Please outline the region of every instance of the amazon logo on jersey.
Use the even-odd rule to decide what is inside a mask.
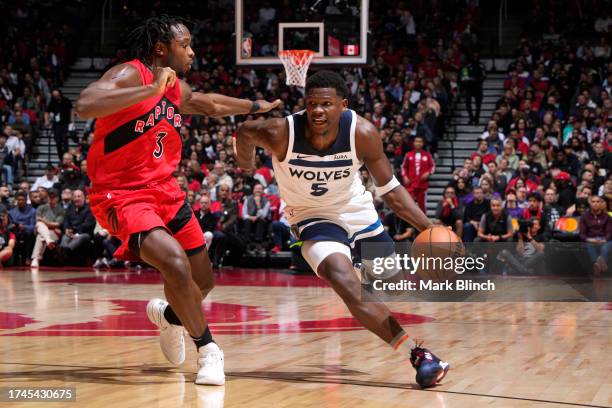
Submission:
[[[289,167],[290,175],[299,179],[304,179],[308,181],[312,181],[325,182],[331,181],[338,180],[350,177],[351,173],[350,169],[338,170],[331,170],[327,171],[323,170],[319,171],[306,170]]]

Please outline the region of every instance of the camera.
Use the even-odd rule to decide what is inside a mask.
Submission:
[[[519,228],[519,233],[526,235],[529,231],[529,229],[532,225],[532,221],[530,220],[526,220],[520,219],[518,220]]]

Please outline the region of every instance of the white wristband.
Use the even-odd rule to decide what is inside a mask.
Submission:
[[[375,191],[378,197],[382,196],[386,194],[395,188],[401,185],[400,183],[394,175],[389,182],[386,185],[382,186],[375,186]]]

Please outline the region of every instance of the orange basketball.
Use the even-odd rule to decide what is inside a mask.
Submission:
[[[450,229],[445,227],[437,226],[422,231],[415,239],[411,248],[411,255],[417,272],[422,279],[426,280],[443,281],[449,279],[453,279],[458,276],[452,265],[453,259],[464,256],[464,247],[460,238]],[[417,267],[416,261],[420,262]]]

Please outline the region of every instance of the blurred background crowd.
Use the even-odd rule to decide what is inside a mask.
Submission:
[[[446,131],[457,106],[469,105],[469,123],[482,129],[482,134],[473,140],[474,153],[453,171],[435,213],[436,222],[452,227],[466,241],[512,241],[523,246],[525,254],[541,252],[541,244],[552,240],[592,242],[602,247],[592,255],[602,270],[612,234],[612,64],[610,54],[612,16],[606,2],[584,1],[566,7],[553,0],[531,0],[521,37],[491,117],[481,117],[482,84],[487,74],[478,54],[482,14],[477,1],[407,2],[371,1],[372,62],[369,66],[341,70],[351,91],[349,106],[377,126],[387,155],[399,179],[425,210],[430,178],[438,161],[438,142],[449,138]],[[72,102],[59,91],[74,57],[84,3],[78,2],[66,9],[62,1],[26,2],[1,2],[0,103],[0,170],[0,259],[3,264],[39,266],[95,263],[96,267],[123,265],[111,256],[119,242],[97,225],[87,205],[87,154],[96,122],[90,122],[83,133],[74,132]],[[235,163],[230,139],[242,121],[262,117],[240,116],[218,119],[183,115],[182,160],[175,174],[198,218],[215,266],[239,261],[242,256],[265,258],[289,249],[293,242],[283,210],[268,151],[258,150],[256,171],[239,170]],[[219,0],[205,3],[179,2],[167,7],[159,1],[147,7],[136,1],[121,9],[123,25],[128,28],[161,11],[182,15],[191,20],[196,60],[186,79],[194,90],[251,99],[282,99],[281,107],[267,116],[282,117],[304,109],[304,95],[297,88],[287,87],[282,69],[255,70],[235,67],[229,43],[233,30],[233,1]],[[34,142],[44,128],[52,132],[59,156],[36,181],[28,182],[28,166]],[[252,28],[272,26],[272,22],[296,18],[299,8],[270,6],[276,2],[261,2],[261,8],[252,14]],[[392,237],[398,241],[413,239],[417,231],[386,208],[378,196],[374,201]],[[109,66],[127,59],[130,52],[122,42]],[[275,43],[256,45],[258,55],[276,54]],[[360,174],[366,188],[374,194],[373,181],[365,168]],[[77,147],[68,147],[71,138]]]

